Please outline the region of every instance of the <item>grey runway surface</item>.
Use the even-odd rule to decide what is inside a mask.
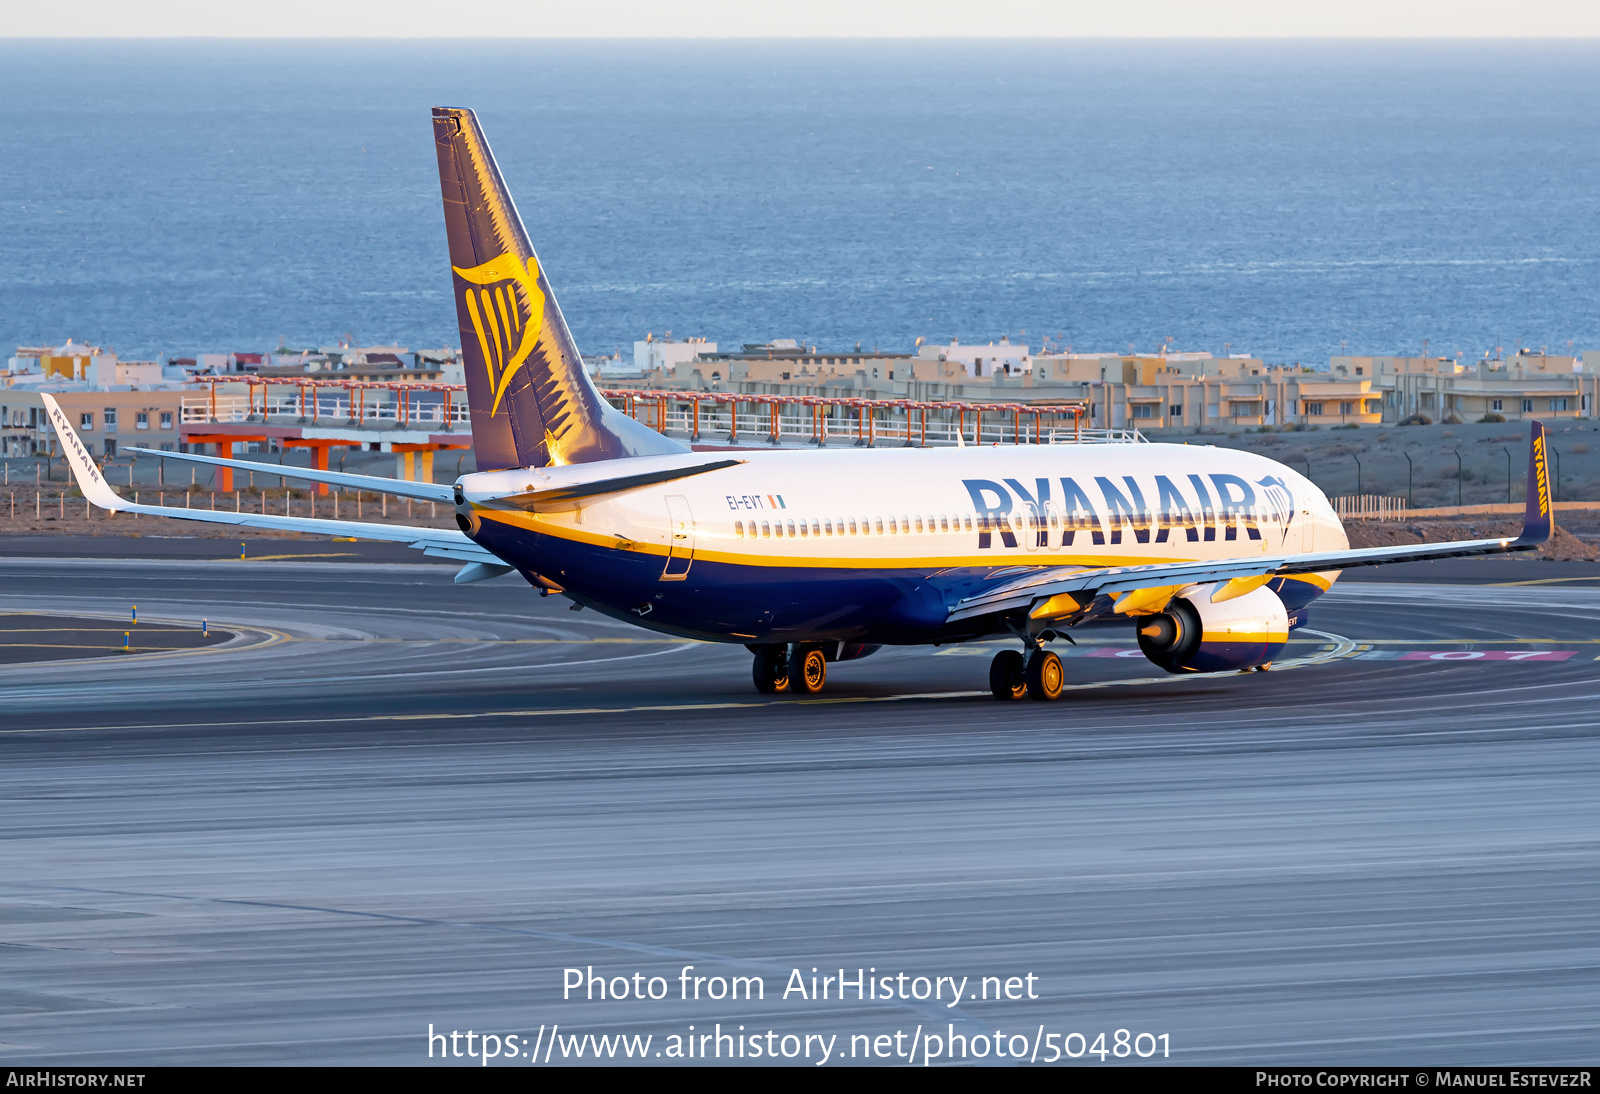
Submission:
[[[647,1060],[689,1030],[834,1036],[831,1064],[850,1061],[852,1035],[895,1035],[884,1063],[928,1031],[1034,1041],[1036,1033],[1167,1034],[1173,1063],[1555,1064],[1592,1062],[1600,1024],[1599,589],[1345,582],[1313,609],[1309,639],[1273,673],[1166,678],[1111,632],[1066,661],[1072,691],[1058,704],[997,704],[982,693],[991,649],[893,650],[835,667],[821,699],[762,698],[751,689],[746,651],[658,638],[504,580],[454,588],[447,567],[313,562],[0,558],[0,610],[121,617],[135,601],[143,621],[208,619],[240,636],[212,649],[0,669],[0,1064],[428,1063],[427,1028],[535,1036],[634,1033],[653,1037]],[[957,978],[1034,976],[1035,999],[937,1001],[782,998],[792,969],[812,971]],[[660,1001],[562,999],[565,968],[663,978],[671,993]],[[708,977],[761,976],[765,1000],[679,999],[682,967]]]

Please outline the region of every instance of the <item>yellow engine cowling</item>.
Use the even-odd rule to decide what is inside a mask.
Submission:
[[[1288,643],[1288,613],[1282,601],[1273,590],[1263,587],[1218,603],[1210,598],[1220,586],[1212,584],[1193,588],[1174,598],[1163,612],[1135,619],[1140,648],[1152,662],[1170,672],[1212,672],[1247,669],[1272,662]]]

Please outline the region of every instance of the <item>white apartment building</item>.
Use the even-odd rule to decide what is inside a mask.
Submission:
[[[699,355],[717,353],[717,343],[711,343],[702,338],[688,338],[680,341],[670,340],[656,340],[651,333],[645,340],[634,342],[634,369],[645,374],[655,370],[672,371],[675,366],[693,361]]]

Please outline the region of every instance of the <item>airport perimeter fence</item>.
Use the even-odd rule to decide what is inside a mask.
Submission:
[[[1356,519],[1387,521],[1407,519],[1403,514],[1411,512],[1407,498],[1375,495],[1348,495],[1331,498],[1336,514],[1341,520]]]
[[[182,424],[266,422],[275,418],[301,424],[353,424],[370,426],[468,428],[471,417],[464,402],[448,398],[448,392],[441,394],[424,391],[393,401],[366,400],[337,390],[274,395],[216,394],[185,395],[180,406]]]
[[[255,486],[220,492],[200,482],[186,487],[178,483],[151,488],[146,484],[115,487],[126,502],[164,507],[225,512],[351,520],[380,523],[425,521],[453,527],[453,508],[435,502],[396,497],[383,493],[330,487],[327,495],[320,496],[314,485],[303,488]],[[113,521],[119,523],[162,519],[124,511],[96,509],[73,483],[42,479],[0,485],[0,521],[15,526],[53,520]],[[102,464],[108,483],[114,483],[113,475],[128,464]]]
[[[697,441],[752,445],[806,444],[869,447],[881,445],[926,446],[1001,444],[1145,443],[1146,439],[1137,429],[1103,429],[1084,426],[1084,408],[1078,404],[1041,406],[1012,403],[985,404],[712,393],[608,390],[604,393],[613,406],[657,431]]]
[[[1091,426],[1084,404],[979,403],[715,392],[607,389],[602,392],[612,406],[660,432],[688,439],[737,445],[768,444],[947,446],[989,444],[1143,443],[1146,438],[1135,428],[1108,429]],[[470,416],[463,386],[427,383],[375,383],[341,380],[246,380],[244,392],[221,390],[242,383],[237,377],[213,377],[208,391],[182,397],[182,424],[269,422],[374,428],[434,428],[445,431],[470,429]]]

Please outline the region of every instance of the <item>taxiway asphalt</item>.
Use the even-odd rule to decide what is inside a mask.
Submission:
[[[1585,574],[1515,563],[1490,584],[1343,582],[1313,609],[1310,639],[1274,672],[1178,679],[1116,652],[1132,644],[1104,632],[1066,661],[1071,691],[1057,704],[997,704],[983,692],[989,649],[893,650],[832,667],[826,694],[810,701],[754,694],[745,650],[664,639],[542,597],[511,578],[456,588],[446,567],[373,562],[0,558],[0,610],[114,618],[137,602],[142,620],[211,621],[236,635],[212,648],[0,669],[0,1064],[428,1063],[426,1031],[637,1033],[663,1038],[695,1028],[840,1036],[834,1060],[854,1035],[923,1031],[1168,1034],[1174,1063],[1546,1064],[1591,1061],[1600,1014],[1600,808],[1600,589]],[[1035,976],[1037,999],[935,1003],[782,999],[790,969],[919,976]],[[563,969],[664,977],[672,993],[661,1002],[563,1000]],[[681,967],[703,976],[760,975],[765,1001],[678,1000]]]

